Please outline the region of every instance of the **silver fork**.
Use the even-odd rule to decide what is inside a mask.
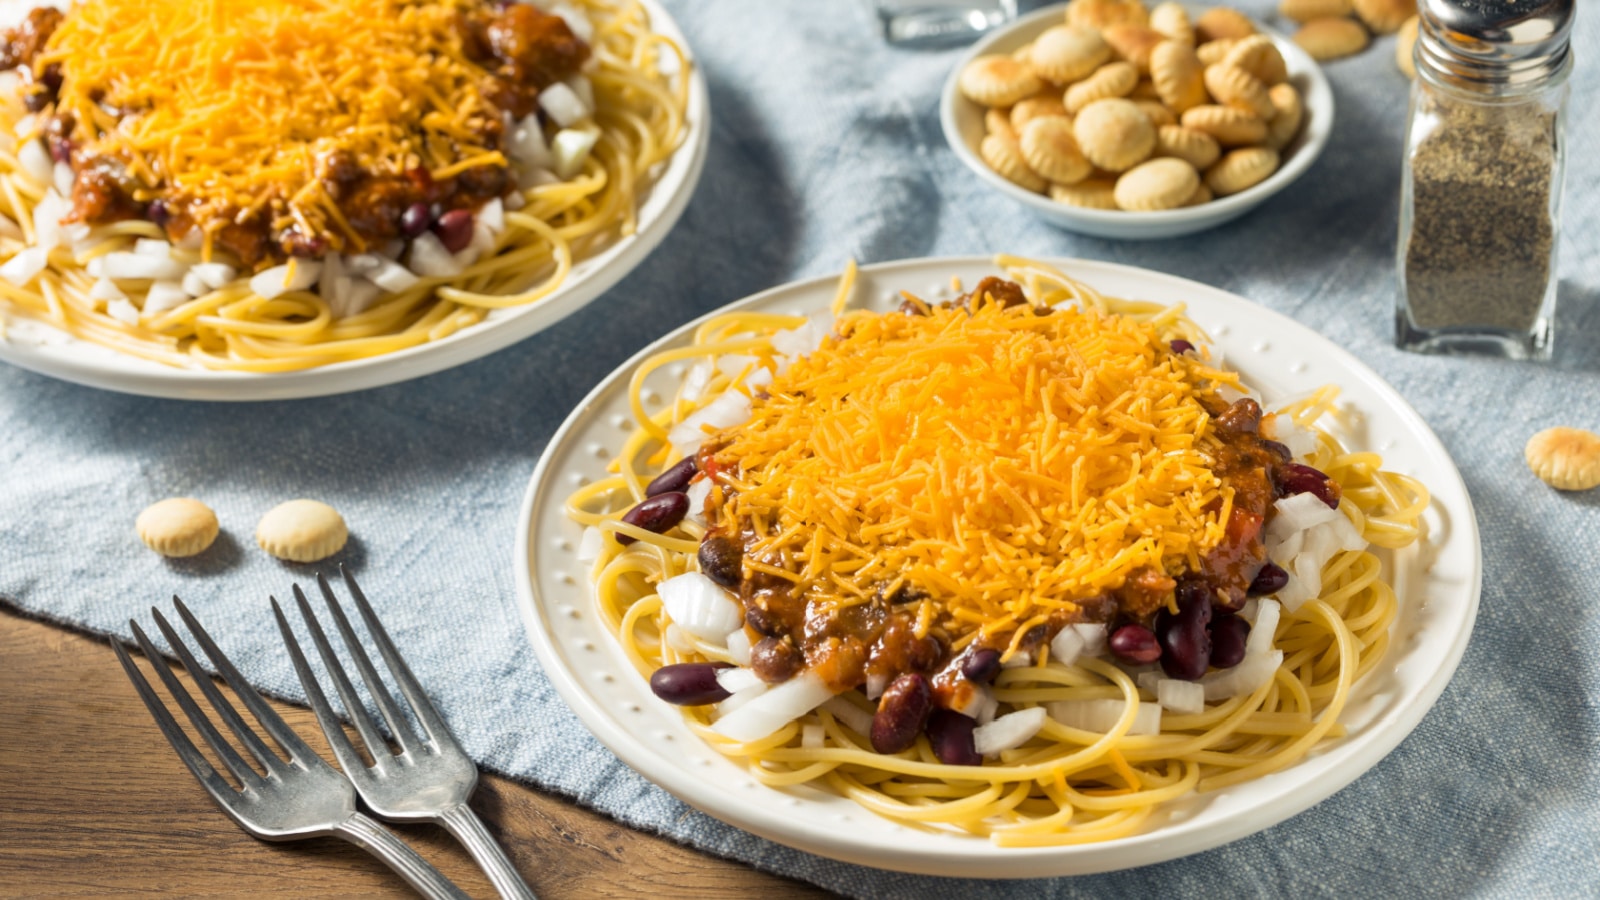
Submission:
[[[344,707],[374,763],[367,766],[336,717],[275,597],[272,606],[299,678],[336,758],[368,807],[385,820],[397,821],[431,821],[442,825],[468,849],[502,897],[533,900],[534,895],[468,803],[479,776],[475,765],[461,749],[393,644],[352,575],[341,566],[343,578],[375,645],[426,735],[418,736],[406,721],[352,629],[326,578],[318,574],[318,585],[349,654],[373,698],[400,752],[393,753],[367,712],[298,584],[293,589],[295,600]]]
[[[467,896],[385,827],[356,811],[356,794],[348,780],[310,749],[247,683],[184,604],[174,596],[174,607],[222,676],[269,735],[290,756],[287,764],[260,739],[202,670],[181,637],[156,608],[151,609],[154,620],[215,711],[267,773],[263,777],[226,742],[134,619],[129,622],[139,646],[185,715],[243,787],[239,791],[221,777],[183,731],[121,644],[111,641],[125,671],[159,727],[186,766],[226,814],[245,831],[263,840],[284,841],[331,835],[348,841],[375,855],[426,897],[455,899]]]

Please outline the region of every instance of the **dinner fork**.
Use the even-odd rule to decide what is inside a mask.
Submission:
[[[367,806],[382,818],[393,821],[431,821],[442,825],[468,849],[502,897],[533,900],[534,895],[467,802],[479,776],[475,765],[457,743],[395,647],[351,573],[340,566],[344,581],[373,641],[426,737],[418,735],[405,719],[351,627],[325,576],[317,575],[318,585],[346,648],[384,720],[399,752],[393,753],[366,710],[298,584],[293,587],[294,598],[344,707],[374,763],[368,767],[341,726],[308,663],[278,601],[272,597],[272,606],[294,666],[334,754]]]
[[[134,620],[129,622],[139,647],[196,730],[243,787],[237,790],[222,777],[183,731],[120,642],[111,643],[132,684],[182,761],[226,814],[245,831],[263,840],[284,841],[331,835],[348,841],[375,855],[426,897],[456,900],[467,896],[384,826],[356,811],[356,793],[348,780],[319,757],[264,701],[240,674],[185,605],[175,596],[173,602],[182,620],[234,692],[290,759],[286,763],[251,729],[197,663],[183,639],[155,607],[150,611],[170,647],[193,677],[213,709],[266,772],[261,776],[223,737],[174,674],[171,667]]]

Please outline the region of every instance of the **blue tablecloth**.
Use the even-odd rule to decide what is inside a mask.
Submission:
[[[264,602],[310,571],[271,560],[253,546],[253,526],[263,510],[291,496],[320,497],[344,512],[355,534],[347,552],[400,644],[469,750],[485,766],[575,798],[628,824],[861,897],[1001,896],[1594,895],[1600,888],[1600,494],[1561,495],[1537,483],[1522,463],[1522,443],[1535,431],[1558,423],[1600,429],[1600,188],[1599,103],[1600,16],[1577,26],[1557,359],[1548,365],[1411,356],[1392,348],[1393,252],[1407,83],[1392,64],[1393,38],[1326,68],[1338,100],[1337,128],[1323,159],[1299,181],[1243,220],[1198,236],[1157,243],[1113,243],[1051,230],[978,183],[943,144],[935,101],[956,52],[913,52],[884,46],[865,3],[672,3],[709,80],[715,122],[704,180],[680,225],[649,259],[601,300],[537,337],[470,365],[406,384],[340,397],[288,403],[227,405],[149,400],[90,390],[9,368],[0,369],[0,597],[28,611],[93,630],[127,635],[126,620],[180,593],[254,682],[285,697],[301,696]],[[629,770],[591,738],[552,690],[530,650],[514,605],[512,564],[518,504],[537,455],[565,414],[603,375],[655,336],[709,309],[773,285],[837,270],[848,255],[866,261],[998,251],[1105,259],[1159,269],[1231,289],[1325,333],[1373,366],[1422,412],[1458,462],[1479,512],[1486,563],[1482,609],[1463,664],[1435,709],[1390,757],[1336,796],[1286,823],[1207,854],[1116,874],[1049,881],[968,883],[888,873],[824,860],[756,838],[693,811]],[[176,494],[204,498],[224,523],[219,545],[193,562],[167,562],[138,545],[132,520],[147,503]],[[1270,2],[1242,4],[1270,19]]]

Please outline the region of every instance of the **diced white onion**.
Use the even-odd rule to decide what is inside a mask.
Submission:
[[[70,165],[64,162],[55,162],[52,168],[52,182],[56,190],[63,196],[72,196],[74,181],[75,177]]]
[[[740,667],[730,667],[717,670],[715,677],[721,687],[732,695],[754,685],[764,683],[762,679],[750,668]]]
[[[398,263],[383,257],[374,257],[378,263],[375,269],[365,274],[366,278],[388,293],[396,293],[407,289],[417,284],[420,280],[415,274]]]
[[[577,74],[563,80],[563,84],[569,87],[573,92],[588,109],[594,109],[596,105],[593,85],[587,77],[581,74]]]
[[[561,179],[551,169],[554,165],[554,156],[552,155],[550,160],[549,167],[541,167],[521,169],[516,170],[515,175],[519,189],[525,191],[537,188],[561,183]]]
[[[808,318],[807,322],[795,328],[776,332],[771,339],[772,348],[778,353],[791,358],[806,356],[820,347],[833,328],[833,317],[828,314]]]
[[[999,700],[990,692],[985,692],[983,702],[975,718],[981,724],[986,725],[995,720],[999,706]]]
[[[1079,632],[1070,627],[1063,627],[1052,640],[1050,644],[1050,661],[1059,663],[1064,666],[1070,666],[1074,665],[1085,646],[1084,638]]]
[[[511,211],[516,211],[525,207],[526,201],[523,195],[518,192],[513,192],[506,195],[503,201],[505,209]]]
[[[752,647],[750,639],[743,627],[739,627],[730,632],[726,638],[726,648],[730,659],[741,666],[749,666],[751,662],[751,653]]]
[[[807,749],[820,749],[824,746],[825,738],[825,729],[820,725],[808,724],[801,727],[801,747]]]
[[[143,308],[144,314],[154,314],[178,307],[189,301],[190,296],[179,282],[170,280],[160,280],[152,283],[146,295]]]
[[[264,270],[252,277],[250,281],[251,290],[258,296],[268,300],[287,292],[304,290],[317,282],[321,272],[321,263],[302,259],[297,259],[291,264],[287,263]]]
[[[1268,527],[1268,536],[1277,536],[1305,530],[1330,521],[1341,515],[1338,511],[1329,507],[1314,494],[1308,492],[1283,497],[1274,503],[1276,512],[1272,522]]]
[[[1262,424],[1263,435],[1284,444],[1295,459],[1304,459],[1316,451],[1319,442],[1314,432],[1309,429],[1299,427],[1289,415],[1281,412],[1264,418]]]
[[[14,136],[20,139],[34,132],[37,121],[37,115],[32,113],[28,113],[16,120],[13,129]]]
[[[1034,659],[1033,654],[1029,651],[1019,650],[1012,656],[1001,663],[1002,669],[1010,669],[1027,667],[1032,665]]]
[[[1047,704],[1050,716],[1063,725],[1087,731],[1105,733],[1114,728],[1127,709],[1127,704],[1121,699],[1096,699],[1055,701]],[[1161,706],[1153,703],[1139,703],[1128,735],[1152,735],[1160,733]]]
[[[549,12],[562,18],[575,36],[586,43],[591,43],[594,36],[594,26],[583,13],[569,4],[557,2],[548,6]]]
[[[843,696],[835,696],[821,706],[844,726],[864,736],[870,736],[873,717],[873,713],[863,709]]]
[[[716,704],[714,708],[714,715],[717,720],[729,715],[750,701],[766,693],[769,686],[762,682],[735,693]]]
[[[509,136],[507,150],[512,159],[523,167],[547,169],[554,164],[554,157],[545,138],[537,115],[530,115],[514,125]]]
[[[986,686],[969,683],[972,690],[964,692],[957,692],[965,695],[963,699],[952,698],[953,702],[950,708],[954,711],[975,719],[993,698],[992,693]]]
[[[1211,672],[1201,678],[1200,683],[1203,687],[1206,700],[1212,702],[1227,699],[1237,695],[1252,693],[1264,685],[1273,677],[1283,660],[1283,651],[1274,650],[1253,657],[1248,654],[1240,664],[1231,669]]]
[[[865,692],[868,700],[876,700],[882,696],[889,682],[888,674],[884,673],[868,673],[865,685]]]
[[[61,245],[67,239],[60,220],[69,214],[71,208],[69,203],[53,190],[49,190],[32,211],[35,234],[34,245],[47,251]]]
[[[1205,688],[1197,682],[1163,678],[1157,681],[1155,693],[1159,706],[1178,714],[1195,715],[1204,712]]]
[[[695,636],[707,641],[722,640],[732,630],[741,625],[743,618],[742,608],[719,586],[708,577],[698,572],[689,572],[662,581],[657,587],[657,592],[666,611],[673,621]]]
[[[432,232],[424,232],[412,241],[410,251],[408,268],[418,275],[425,277],[449,278],[460,274],[463,268]]]
[[[1107,634],[1107,626],[1103,623],[1078,623],[1071,626],[1082,637],[1084,645],[1080,655],[1085,656],[1098,656],[1103,652],[1106,646]]]
[[[680,653],[689,653],[696,650],[696,644],[693,637],[675,624],[669,624],[664,630],[664,638],[669,647]]]
[[[977,727],[973,732],[974,746],[977,753],[987,756],[1019,747],[1038,733],[1047,718],[1047,711],[1042,707],[1019,710],[997,718],[988,724]]]
[[[230,264],[212,262],[195,264],[189,270],[203,281],[206,286],[214,290],[220,289],[233,281],[237,275],[236,271]]]
[[[748,421],[752,411],[750,398],[736,391],[729,391],[719,396],[705,406],[691,414],[671,429],[668,436],[677,456],[684,456],[696,452],[709,434],[705,429],[722,430],[739,426]]]
[[[44,185],[53,185],[54,164],[41,139],[23,141],[18,151],[18,160],[24,172],[35,181]]]
[[[680,393],[681,398],[692,402],[700,399],[710,382],[713,368],[709,362],[702,360],[691,367],[686,376],[685,381]]]
[[[130,326],[136,326],[139,321],[139,311],[128,299],[108,301],[106,311],[108,315]]]
[[[492,233],[496,235],[505,230],[506,224],[504,213],[504,207],[500,198],[494,198],[484,204],[477,212],[475,219],[476,223],[482,225]]]
[[[554,155],[554,172],[559,179],[566,181],[578,174],[599,136],[598,129],[564,128],[556,134],[552,144],[552,151]]]
[[[107,301],[127,299],[127,295],[111,280],[102,278],[95,281],[88,292],[88,298],[99,301]]]
[[[344,303],[344,316],[351,316],[364,312],[383,291],[379,286],[363,279],[349,279],[349,284],[345,294]]]
[[[590,109],[576,92],[568,84],[558,82],[547,87],[538,95],[537,102],[556,124],[564,129],[581,121],[590,115]]]
[[[708,478],[700,478],[692,483],[686,491],[686,495],[690,505],[687,517],[700,524],[705,525],[704,508],[712,488],[712,480]]]
[[[139,238],[135,241],[133,252],[137,254],[162,258],[171,258],[173,248],[170,242],[161,239]]]
[[[18,287],[24,286],[35,278],[48,264],[48,250],[41,247],[29,247],[19,252],[0,267],[0,277]]]
[[[209,293],[211,289],[202,278],[193,272],[192,270],[185,274],[179,286],[188,297],[198,297]]]
[[[819,676],[810,671],[804,671],[787,681],[773,687],[714,723],[711,730],[737,742],[746,743],[764,738],[825,702],[834,695]]]
[[[583,562],[593,562],[599,559],[603,550],[604,534],[600,529],[594,526],[586,527],[578,544],[576,554],[578,559]]]
[[[1279,602],[1269,599],[1261,599],[1246,644],[1246,657],[1264,655],[1272,650],[1275,633],[1281,615]]]

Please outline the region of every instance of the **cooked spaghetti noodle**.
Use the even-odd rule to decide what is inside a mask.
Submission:
[[[1355,682],[1382,660],[1399,603],[1372,548],[1400,549],[1423,537],[1427,492],[1415,479],[1383,470],[1375,453],[1348,450],[1320,424],[1340,415],[1331,385],[1246,425],[1245,464],[1227,469],[1229,416],[1252,405],[1236,375],[1206,361],[1205,338],[1179,308],[1110,298],[1042,263],[1002,256],[998,261],[1033,308],[1005,309],[1009,288],[989,282],[944,310],[911,295],[900,313],[842,312],[855,271],[843,279],[829,336],[813,349],[824,326],[799,317],[737,311],[705,322],[690,346],[653,355],[633,374],[631,399],[640,426],[625,443],[611,476],[571,495],[567,515],[583,525],[597,605],[635,666],[665,700],[663,673],[705,674],[696,663],[733,664],[678,701],[692,730],[768,785],[820,784],[902,824],[984,835],[1003,847],[1101,842],[1137,833],[1170,800],[1247,781],[1292,765],[1320,743],[1344,734],[1339,718]],[[1134,464],[1109,485],[1089,481],[1073,516],[1107,502],[1140,527],[1118,546],[1083,544],[1083,528],[1048,531],[1069,502],[1046,486],[1053,470],[1027,445],[989,471],[1028,468],[974,487],[926,462],[953,446],[987,459],[986,420],[1021,421],[1002,399],[1008,372],[988,368],[986,386],[958,374],[947,349],[991,363],[979,335],[1050,334],[1072,338],[1060,361],[1006,354],[1020,371],[1046,371],[1152,398],[1192,389],[1205,414],[1189,419],[1179,400],[1132,406],[1124,426],[1148,447],[1165,419],[1178,419],[1221,480]],[[1167,678],[1187,583],[1226,550],[1251,546],[1231,536],[1242,521],[1284,568],[1276,582],[1261,575],[1274,561],[1243,556],[1250,600],[1220,577],[1207,582],[1206,609],[1253,625],[1246,657],[1223,662],[1220,636],[1209,668]],[[908,643],[935,637],[936,661],[899,657],[896,672],[926,671],[940,711],[924,712],[906,746],[885,753],[878,734],[897,697],[873,666],[901,615],[911,632]],[[926,528],[888,517],[844,475],[833,485],[806,480],[819,455],[835,474],[869,471],[885,493],[907,478],[906,510],[945,510],[960,520],[985,512],[924,495],[955,494],[1007,509],[983,524],[991,539],[931,516]],[[729,533],[744,534],[734,631],[715,636],[724,608],[683,604],[663,588],[720,564],[704,548]],[[905,431],[880,443],[894,465],[839,461],[863,447],[862,435],[825,434],[852,405],[911,417]],[[891,390],[868,360],[874,346],[891,355],[930,358],[919,402],[898,406],[873,392]],[[669,464],[699,441],[690,514],[677,523],[643,515],[661,489],[683,490],[689,463]],[[872,613],[877,624],[867,664],[842,665],[839,621]],[[653,413],[645,405],[644,378],[664,365],[695,362],[678,394]],[[750,639],[802,645],[804,664],[751,676]],[[749,731],[750,705],[783,692],[811,695],[789,716]],[[1041,540],[1033,564],[1014,554],[997,571],[983,567],[1001,542],[1022,545],[1043,532],[1070,546],[1060,558]],[[1155,620],[1163,661],[1127,657],[1117,635]],[[1113,447],[1112,429],[1075,432],[1074,426],[1104,413],[1091,396],[1058,424],[1057,444],[1094,432]],[[1134,512],[1134,483],[1151,499],[1197,512],[1189,526]],[[990,686],[967,684],[978,647],[990,647],[1006,661]],[[1265,513],[1251,513],[1250,470],[1264,466],[1274,473]],[[798,595],[810,597],[798,631],[767,623]],[[952,765],[949,732],[933,724],[959,711],[969,738]],[[959,420],[957,389],[989,389],[970,421]],[[822,552],[832,535],[846,530],[862,552]],[[1167,546],[1107,575],[1131,547]],[[902,330],[921,341],[876,346],[868,336]],[[1081,636],[1114,625],[1109,651],[1098,651]],[[1021,397],[1050,396],[1049,386],[1018,375]],[[1327,481],[1304,489],[1280,486],[1309,472]],[[935,423],[961,437],[928,439],[916,432]],[[768,447],[771,460],[758,450],[764,433],[793,437]],[[787,414],[805,419],[790,432],[772,423]],[[1145,363],[1119,375],[1111,364],[1141,358]],[[724,419],[718,404],[751,409]],[[1078,445],[1082,458],[1116,456]],[[849,358],[853,373],[829,372]],[[1142,395],[1139,378],[1159,385]]]
[[[0,310],[45,321],[77,337],[170,365],[264,372],[289,371],[384,354],[445,337],[483,320],[494,309],[532,304],[558,290],[574,264],[633,232],[642,197],[685,137],[690,63],[677,43],[652,29],[644,8],[630,0],[569,0],[544,11],[472,0],[326,0],[312,3],[161,0],[157,8],[124,0],[84,0],[64,15],[39,13],[10,33],[0,60],[17,69],[0,98],[0,285]]]

